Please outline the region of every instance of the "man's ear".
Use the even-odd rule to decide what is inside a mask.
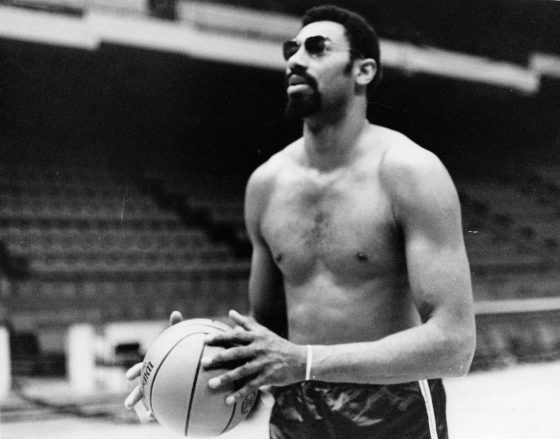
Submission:
[[[367,86],[375,78],[377,71],[377,64],[375,60],[371,58],[366,58],[364,59],[358,59],[356,63],[357,72],[356,73],[356,80],[358,85]]]

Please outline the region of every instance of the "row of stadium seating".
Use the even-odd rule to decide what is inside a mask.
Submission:
[[[477,322],[477,346],[471,370],[479,370],[511,365],[517,363],[556,360],[560,359],[560,338],[557,333],[558,317],[545,318],[534,316],[524,317],[508,315],[501,318],[480,318]]]
[[[89,181],[84,182],[66,181],[59,182],[41,181],[22,181],[5,177],[0,177],[0,193],[9,196],[20,196],[30,194],[41,197],[67,198],[80,197],[99,197],[105,199],[107,198],[118,197],[122,198],[122,194],[127,194],[131,196],[136,195],[137,189],[126,182],[119,182],[118,191],[115,190],[115,181],[110,184],[101,182],[97,183]]]
[[[0,218],[22,218],[26,217],[45,218],[86,218],[90,217],[99,218],[112,218],[116,219],[126,217],[138,218],[143,217],[161,218],[176,217],[176,215],[162,210],[150,199],[131,199],[125,196],[120,198],[84,197],[56,197],[34,196],[30,195],[20,196],[4,196],[0,197]]]
[[[86,322],[101,323],[110,321],[133,320],[166,319],[171,309],[180,309],[186,318],[203,316],[226,315],[229,308],[235,308],[246,312],[248,308],[247,290],[248,266],[235,267],[211,270],[204,267],[188,272],[184,271],[173,277],[149,278],[138,279],[134,277],[126,279],[121,276],[110,279],[58,280],[54,279],[30,279],[17,283],[9,301],[17,306],[20,327],[37,327],[53,325],[58,327],[77,322]]]
[[[152,194],[146,193],[127,174],[79,166],[65,166],[63,171],[19,164],[6,170],[0,185],[4,192],[0,192],[0,237],[9,254],[27,259],[30,276],[79,274],[88,275],[123,273],[164,273],[190,270],[190,265],[201,263],[214,264],[234,261],[235,257],[227,245],[214,242],[200,226],[187,225],[181,214],[162,208]],[[109,186],[113,192],[106,191]]]
[[[540,262],[549,264],[559,257],[558,246],[559,232],[558,223],[560,204],[543,206],[535,202],[529,195],[520,193],[509,185],[493,182],[486,184],[478,182],[463,182],[459,186],[462,194],[463,218],[466,245],[473,264],[490,266],[500,262],[511,265],[516,263],[519,267],[530,266],[538,266]]]
[[[475,200],[478,204],[478,212],[480,216],[492,217],[496,227],[500,228],[515,240],[520,240],[543,250],[558,254],[560,242],[560,189],[557,185],[560,177],[560,166],[544,165],[535,168],[531,174],[521,176],[518,180],[502,182],[488,181],[477,181],[463,182],[461,188],[471,201]]]
[[[521,242],[510,239],[503,239],[487,229],[467,229],[465,232],[465,240],[471,265],[486,268],[503,265],[511,267],[515,266],[519,267],[528,266],[534,267],[540,265],[543,261],[543,257],[538,253],[533,251]]]
[[[237,242],[247,242],[248,238],[246,232],[244,221],[244,194],[247,177],[239,175],[179,175],[155,173],[148,173],[145,177],[148,181],[156,182],[161,188],[162,192],[176,199],[182,200],[191,211],[204,215],[211,224],[218,227],[226,225],[231,229],[236,238]]]
[[[85,160],[74,157],[60,157],[55,161],[35,160],[31,160],[4,162],[0,164],[0,169],[3,173],[0,177],[0,181],[22,183],[35,182],[39,183],[43,182],[50,183],[62,182],[67,183],[78,182],[83,183],[88,182],[93,184],[112,183],[118,180],[125,182],[129,180],[121,171],[118,167],[114,167],[109,163],[102,163],[102,161],[97,161],[98,165],[92,166],[89,158]]]
[[[156,253],[146,254],[128,254],[118,253],[98,255],[78,255],[72,254],[54,258],[40,257],[32,260],[30,269],[37,277],[44,274],[61,276],[70,274],[83,275],[90,274],[94,277],[99,274],[107,275],[113,273],[120,276],[128,274],[172,274],[178,272],[185,272],[202,264],[209,265],[215,267],[224,262],[228,263],[224,268],[231,267],[231,255],[227,253],[210,253],[203,252],[196,254],[186,252],[180,255]]]
[[[507,299],[541,297],[558,297],[560,294],[560,270],[552,268],[545,271],[539,271],[517,272],[512,270],[499,274],[473,275],[473,293],[476,300],[502,300]]]
[[[210,242],[205,234],[200,228],[157,230],[128,228],[124,229],[96,228],[87,229],[54,227],[48,228],[30,227],[26,228],[19,226],[3,230],[1,236],[3,241],[16,253],[62,254],[66,252],[71,253],[98,253],[102,251],[112,252],[119,251],[140,251],[155,250],[160,251],[173,250],[180,251],[215,248],[217,246]]]
[[[484,181],[466,181],[458,184],[462,196],[463,218],[466,245],[473,274],[473,291],[475,300],[498,300],[518,298],[545,297],[554,297],[560,295],[560,271],[558,267],[560,256],[556,243],[560,236],[558,225],[560,214],[560,203],[550,199],[545,202],[537,198],[534,191],[523,190],[514,182]]]

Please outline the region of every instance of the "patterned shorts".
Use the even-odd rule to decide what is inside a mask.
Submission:
[[[423,381],[392,385],[362,385],[346,383],[329,383],[317,381],[309,381],[272,389],[275,401],[270,420],[270,439],[442,439],[447,439],[448,435],[445,411],[446,399],[445,391],[441,380]]]

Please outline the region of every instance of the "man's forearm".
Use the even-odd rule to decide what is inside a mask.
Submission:
[[[334,382],[351,382],[369,384],[392,384],[419,380],[463,375],[467,373],[471,363],[474,346],[474,336],[468,328],[462,332],[455,330],[451,336],[434,324],[426,324],[393,334],[377,341],[335,345],[317,345],[312,347],[313,351],[311,369],[311,379]]]

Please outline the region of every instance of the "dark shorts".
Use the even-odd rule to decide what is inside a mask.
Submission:
[[[314,381],[273,388],[275,404],[272,410],[270,422],[270,439],[276,439],[436,439],[435,430],[439,439],[448,439],[445,409],[446,403],[445,391],[441,379],[392,385],[363,385]]]

